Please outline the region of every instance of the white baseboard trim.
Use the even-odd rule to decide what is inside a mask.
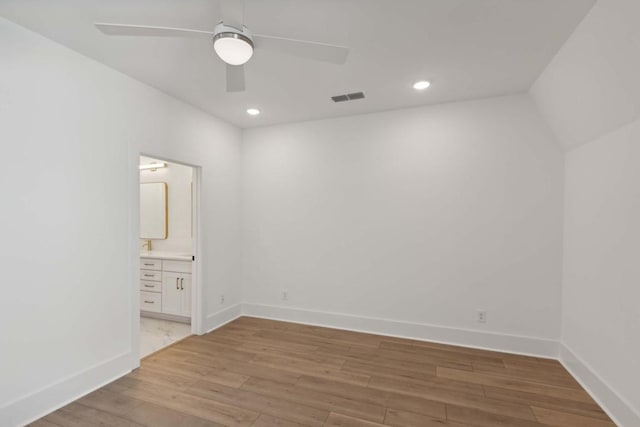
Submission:
[[[208,333],[236,319],[242,315],[242,304],[236,304],[221,311],[208,315],[205,320],[204,330]]]
[[[343,314],[308,310],[294,308],[247,303],[242,305],[242,313],[248,316],[315,325],[368,333],[457,345],[467,347],[555,359],[558,357],[559,343],[554,340],[454,328],[441,326]]]
[[[143,317],[158,319],[188,324],[191,324],[191,318],[189,317],[175,315],[169,314],[164,313],[152,312],[141,310],[140,312],[140,316]]]
[[[593,369],[572,350],[565,344],[561,344],[559,360],[563,365],[581,385],[605,411],[618,426],[625,427],[640,426],[640,414],[634,410],[632,406],[623,398],[596,373]]]
[[[133,365],[132,352],[127,352],[96,365],[90,367],[78,373],[63,379],[25,396],[16,399],[0,407],[0,426],[23,426],[36,420],[68,404],[130,372]]]

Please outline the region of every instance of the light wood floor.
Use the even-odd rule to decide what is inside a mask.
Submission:
[[[144,360],[140,369],[37,421],[32,426],[152,426],[156,427],[233,426],[341,426],[345,427],[400,426],[526,426],[597,427],[614,425],[598,406],[557,361],[302,325],[243,317],[207,335],[190,337]]]

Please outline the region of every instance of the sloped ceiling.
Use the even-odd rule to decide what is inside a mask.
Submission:
[[[640,0],[600,0],[594,7],[531,88],[531,94],[554,131],[560,143],[568,150],[578,147],[605,135],[624,125],[640,118],[640,25],[638,21],[640,14]]]
[[[216,0],[0,0],[0,15],[240,127],[246,127],[340,116],[516,93],[526,91],[593,5],[592,0],[245,0],[245,24],[255,32],[333,43],[352,47],[346,65],[339,66],[258,50],[247,67],[247,91],[243,93],[225,93],[224,66],[214,53],[210,40],[106,36],[93,27],[94,22],[135,23],[212,30],[221,17]],[[336,104],[329,99],[332,95],[364,91],[367,99]],[[410,86],[418,79],[432,79],[432,88],[417,94]],[[264,111],[259,117],[247,117],[246,108],[256,106]]]

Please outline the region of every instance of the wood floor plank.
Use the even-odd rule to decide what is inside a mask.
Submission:
[[[251,427],[303,427],[304,425],[268,415],[262,414],[254,423]]]
[[[609,420],[605,420],[568,413],[567,412],[536,407],[534,406],[532,409],[537,419],[542,423],[549,426],[566,427],[615,427],[615,424]]]
[[[493,387],[484,386],[487,397],[505,402],[511,402],[535,406],[548,409],[553,409],[604,420],[610,419],[598,405],[595,401],[585,402],[570,400],[538,394]]]
[[[357,373],[370,376],[374,375],[381,376],[389,376],[393,378],[401,378],[425,380],[432,379],[436,376],[436,366],[434,365],[430,368],[425,367],[424,369],[416,370],[393,366],[386,365],[379,362],[365,362],[354,360],[346,360],[341,367],[341,370],[346,372]]]
[[[406,427],[441,427],[559,426],[609,427],[615,425],[558,361],[477,349],[255,318],[241,317],[206,335],[189,337],[144,359],[140,368],[33,423],[34,427],[88,427],[99,426],[122,427],[217,427],[221,426],[286,427],[310,426],[373,427],[389,426]]]
[[[582,389],[568,388],[545,384],[531,382],[495,375],[464,371],[447,368],[438,367],[437,372],[438,377],[475,384],[493,386],[514,390],[536,393],[569,400],[586,401],[591,401],[591,397]]]
[[[224,425],[198,417],[187,414],[156,404],[146,402],[124,415],[126,419],[133,421],[145,426],[162,427],[173,427],[177,426],[184,427],[220,427]]]
[[[187,394],[218,402],[222,402],[226,404],[282,418],[289,421],[300,423],[311,426],[321,425],[328,416],[329,411],[324,409],[308,405],[298,402],[287,400],[286,397],[276,393],[272,394],[261,394],[249,389],[242,388],[238,389],[227,387],[214,383],[206,381],[200,381],[186,391]]]
[[[520,418],[516,418],[505,415],[482,411],[477,409],[454,405],[447,405],[447,419],[456,422],[471,426],[486,427],[512,426],[523,427],[542,427],[542,424],[533,420],[525,420]]]
[[[431,417],[421,414],[389,408],[388,407],[384,421],[384,424],[395,427],[414,427],[418,426],[423,427],[463,427],[463,425],[455,422],[448,421],[444,419]]]
[[[326,427],[386,427],[382,424],[368,421],[352,417],[337,413],[331,413],[328,418],[325,424]]]
[[[434,388],[425,388],[417,389],[406,386],[403,382],[391,380],[387,378],[374,378],[370,383],[369,387],[383,390],[394,391],[401,394],[406,394],[410,396],[416,396],[424,399],[471,408],[495,414],[503,414],[512,417],[527,420],[533,420],[535,419],[528,405],[501,401],[487,398],[476,394],[472,394]]]
[[[420,355],[414,354],[408,351],[401,351],[382,348],[372,352],[370,350],[358,348],[351,348],[348,358],[349,357],[359,360],[364,360],[387,361],[390,363],[403,363],[409,366],[439,366],[465,370],[472,370],[472,365],[471,361],[431,355]]]
[[[251,361],[251,363],[267,367],[283,369],[292,373],[317,375],[327,378],[331,378],[338,381],[361,385],[367,385],[371,376],[355,373],[347,372],[340,369],[322,365],[293,358],[262,355],[256,355]]]
[[[132,383],[128,390],[122,392],[123,395],[152,403],[227,426],[249,426],[258,418],[259,414],[257,411],[250,410],[208,399],[202,398],[188,394],[171,390],[161,386],[132,379]]]
[[[388,392],[385,402],[385,407],[403,411],[415,413],[435,418],[444,419],[446,418],[446,407],[444,403],[412,396],[409,396],[396,393]]]
[[[458,361],[466,363],[471,363],[475,361],[479,361],[489,363],[500,363],[502,359],[494,356],[490,356],[479,354],[472,354],[465,352],[458,352],[443,350],[435,348],[419,346],[394,342],[383,341],[380,346],[381,349],[407,353],[413,357],[426,358],[432,358],[445,360]]]
[[[508,378],[549,385],[568,388],[581,389],[581,387],[577,381],[568,374],[564,375],[539,369],[533,370],[529,368],[515,367],[498,367],[487,364],[477,363],[473,362],[473,372],[490,375],[500,376]]]
[[[247,375],[250,377],[256,377],[273,380],[278,382],[292,384],[297,382],[301,375],[300,373],[288,371],[276,366],[267,366],[249,363],[250,362],[241,362],[225,360],[206,355],[198,355],[189,359],[184,363],[192,363],[198,365],[207,367],[212,366],[219,368],[228,370],[230,372]]]
[[[411,380],[404,378],[394,378],[377,376],[373,376],[369,384],[372,387],[392,390],[412,395],[422,396],[431,395],[434,391],[455,393],[463,395],[474,395],[484,397],[484,392],[482,385],[460,381],[448,381],[440,379],[430,380]]]
[[[384,391],[360,385],[341,382],[326,378],[307,375],[302,375],[296,385],[305,389],[310,389],[347,398],[351,396],[357,396],[362,401],[376,405],[384,406],[386,401],[387,395]]]
[[[300,360],[332,367],[338,369],[343,365],[346,359],[344,357],[323,353],[317,351],[319,347],[312,347],[314,350],[304,350],[296,349],[280,346],[275,346],[268,343],[261,343],[247,342],[236,348],[242,351],[251,352],[257,354],[285,357],[291,357]]]
[[[116,415],[122,415],[127,413],[144,403],[144,402],[134,398],[117,393],[113,393],[104,389],[99,389],[87,395],[73,403],[72,405],[76,403],[93,408]]]
[[[190,376],[185,376],[178,374],[172,373],[157,369],[153,369],[153,365],[149,364],[145,364],[145,365],[133,371],[128,377],[147,381],[170,388],[179,390],[183,390],[198,381],[199,378]]]
[[[31,427],[60,427],[60,425],[47,420],[47,418],[42,418],[28,425]]]
[[[45,419],[53,423],[62,427],[89,426],[102,426],[125,427],[141,427],[142,425],[109,412],[87,406],[74,402],[46,417]]]
[[[353,396],[349,398],[342,397],[300,387],[277,383],[271,381],[253,378],[243,384],[242,389],[249,390],[263,395],[278,396],[291,401],[321,409],[331,412],[337,412],[347,415],[371,421],[381,422],[384,418],[385,412],[384,407],[367,403],[359,400],[357,396]]]

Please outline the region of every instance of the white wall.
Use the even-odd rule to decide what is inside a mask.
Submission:
[[[239,248],[238,244],[239,208],[239,130],[84,57],[0,18],[0,159],[0,192],[2,196],[0,262],[4,284],[0,305],[0,426],[11,426],[25,422],[130,369],[136,362],[137,349],[132,349],[136,285],[129,272],[138,249],[137,210],[138,157],[140,152],[202,166],[203,275],[205,290],[205,317],[220,311],[217,295],[224,292],[230,305],[239,302]]]
[[[567,154],[566,189],[565,269],[563,296],[563,344],[586,364],[635,411],[640,415],[640,159],[640,121],[636,121]],[[621,425],[640,425],[639,418]]]
[[[563,360],[606,407],[621,426],[640,426],[640,257],[640,56],[640,3],[636,0],[600,0],[584,20],[532,88],[531,94],[554,129],[560,142],[569,149],[566,159],[566,199],[563,304]]]
[[[193,175],[191,167],[152,158],[140,156],[140,164],[149,164],[162,162],[166,163],[167,167],[154,170],[140,170],[140,183],[146,183],[163,182],[167,184],[168,235],[166,239],[152,239],[152,250],[191,254],[193,250],[192,221],[192,185]],[[145,241],[141,239],[141,247]]]
[[[251,312],[295,316],[283,307],[479,331],[556,340],[560,332],[560,308],[563,153],[527,95],[523,95],[246,130],[243,135],[243,292]],[[476,309],[488,309],[488,323],[476,323]],[[299,321],[319,316],[297,311]],[[428,333],[421,338],[452,338],[454,333],[435,336]],[[485,336],[479,345],[492,346],[490,337]],[[393,330],[407,335],[413,326]],[[288,301],[281,301],[282,289],[288,290]]]

